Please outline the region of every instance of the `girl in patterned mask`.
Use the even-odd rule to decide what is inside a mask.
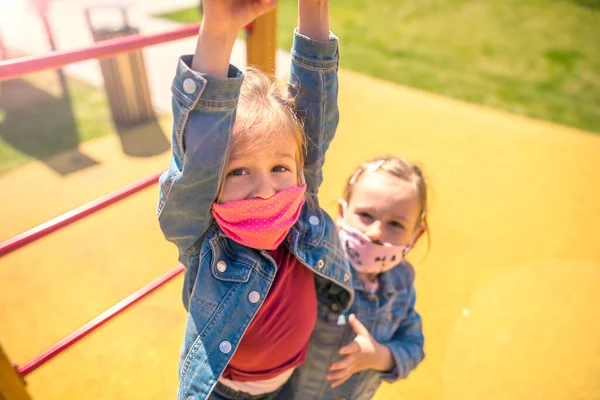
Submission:
[[[349,311],[340,315],[320,310],[316,328],[312,335],[306,363],[295,372],[286,389],[291,399],[340,399],[365,400],[373,397],[382,380],[392,382],[406,377],[424,358],[421,319],[415,308],[414,269],[404,258],[427,230],[427,187],[420,169],[399,156],[388,156],[362,164],[348,180],[343,197],[339,202],[339,235],[352,268],[355,299]]]

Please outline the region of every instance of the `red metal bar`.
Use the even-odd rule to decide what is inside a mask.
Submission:
[[[157,182],[163,171],[133,183],[125,186],[115,191],[68,212],[14,237],[5,241],[0,243],[0,258],[11,252],[16,250],[49,234],[98,211],[145,188]]]
[[[86,48],[69,51],[57,51],[48,53],[43,55],[31,56],[0,62],[0,81],[6,80],[30,73],[37,72],[49,69],[55,69],[63,66],[69,64],[91,59],[97,59],[109,57],[119,53],[132,51],[145,47],[197,35],[200,24],[193,24],[182,28],[160,33],[148,35],[134,35],[103,41]]]
[[[27,375],[62,351],[76,342],[135,303],[179,274],[184,270],[184,266],[180,264],[174,268],[135,292],[81,327],[21,367],[18,367],[18,371],[21,376]]]

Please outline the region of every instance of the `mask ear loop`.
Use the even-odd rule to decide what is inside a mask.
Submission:
[[[305,173],[304,175],[304,170],[301,170],[299,173],[299,178],[301,185],[302,186],[306,184]]]
[[[415,237],[418,231],[415,231],[412,236],[407,247],[403,250],[403,258],[405,258],[408,253],[414,248],[416,238]],[[421,214],[420,222],[422,222],[425,215],[425,211]],[[420,227],[424,226],[420,223],[420,224],[419,228]]]

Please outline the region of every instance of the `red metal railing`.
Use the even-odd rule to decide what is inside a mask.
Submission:
[[[0,243],[0,258],[5,255],[39,239],[53,232],[79,220],[123,199],[143,189],[156,183],[162,173],[162,171],[145,178],[139,181],[125,186],[117,190],[70,211],[12,238]]]
[[[129,307],[179,274],[185,269],[180,263],[179,265],[130,295],[112,307],[96,317],[66,337],[61,340],[21,367],[17,367],[18,372],[23,376],[28,374],[65,349],[78,341]]]
[[[57,51],[44,55],[27,57],[0,62],[0,81],[17,77],[30,73],[61,67],[65,65],[85,60],[109,57],[116,54],[196,35],[199,28],[199,23],[171,31],[149,35],[136,35],[104,41],[88,48],[71,51]],[[0,243],[0,257],[35,241],[53,232],[90,215],[135,193],[157,182],[162,172],[145,178],[86,204],[4,242]],[[184,268],[181,264],[151,282],[87,323],[21,367],[16,368],[22,376],[27,375],[63,350],[75,343],[132,305],[182,272]]]
[[[87,48],[80,49],[69,51],[57,51],[42,55],[24,57],[13,60],[0,62],[0,81],[18,77],[27,74],[44,70],[58,68],[68,64],[74,63],[91,59],[97,59],[109,57],[119,53],[132,51],[145,47],[176,40],[197,35],[199,28],[199,24],[195,24],[170,31],[155,34],[145,35],[134,35],[103,41]]]

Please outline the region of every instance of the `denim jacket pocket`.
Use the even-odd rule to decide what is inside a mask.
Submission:
[[[190,310],[196,318],[200,315],[205,322],[211,319],[215,311],[220,308],[226,307],[227,299],[249,281],[253,270],[255,261],[249,259],[243,256],[233,257],[226,252],[223,248],[218,237],[215,236],[208,241],[211,242],[210,251],[202,253],[198,273],[193,289],[192,300],[194,306]]]
[[[212,264],[212,275],[217,279],[221,281],[243,283],[248,282],[253,269],[252,267],[243,263],[238,263],[234,266],[229,266],[227,261],[220,260]]]
[[[226,239],[216,235],[210,241],[210,246],[212,250],[212,256],[211,268],[212,276],[219,281],[243,283],[248,282],[253,269],[256,267],[257,261],[249,256],[239,252],[230,249]]]

